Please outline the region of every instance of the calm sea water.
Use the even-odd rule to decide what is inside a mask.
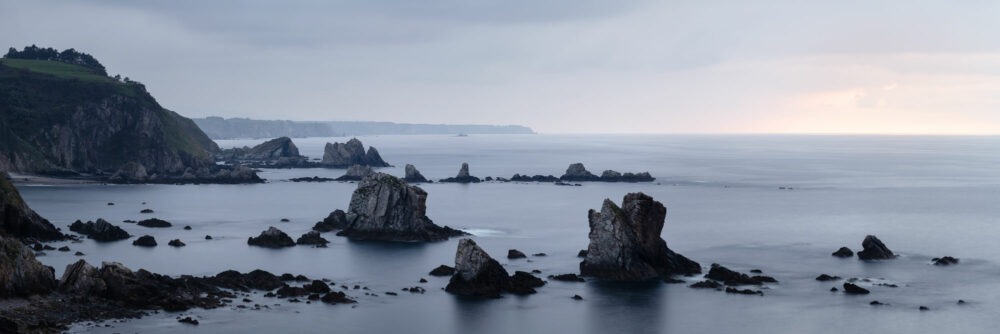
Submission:
[[[756,268],[780,280],[760,297],[691,289],[683,285],[548,282],[536,295],[488,300],[458,298],[442,291],[448,280],[426,275],[439,264],[453,264],[457,239],[432,244],[354,243],[327,232],[330,248],[297,247],[275,250],[246,246],[246,238],[274,225],[296,238],[334,209],[346,209],[355,183],[293,183],[287,179],[304,176],[340,177],[344,170],[310,169],[265,170],[266,185],[103,185],[21,186],[22,195],[35,210],[61,227],[77,219],[105,218],[135,235],[152,234],[161,245],[150,249],[135,247],[129,242],[67,244],[90,262],[115,261],[161,273],[209,275],[228,269],[247,271],[259,268],[278,274],[288,272],[368,287],[374,292],[399,291],[400,296],[365,296],[362,290],[348,291],[358,305],[293,304],[257,295],[252,303],[270,304],[269,312],[238,309],[194,310],[183,314],[200,317],[200,327],[176,323],[176,313],[162,313],[101,328],[80,324],[72,332],[115,333],[235,333],[258,332],[323,333],[564,333],[808,333],[880,332],[891,333],[993,333],[1000,322],[1000,242],[1000,137],[834,136],[733,136],[485,135],[481,136],[376,136],[359,138],[397,167],[382,170],[401,177],[404,164],[413,163],[430,179],[454,176],[462,162],[470,163],[472,175],[509,177],[515,173],[561,175],[569,163],[582,162],[595,174],[605,169],[651,172],[658,182],[643,184],[584,183],[580,188],[528,183],[426,184],[428,215],[437,223],[471,231],[480,245],[511,271],[539,269],[543,275],[578,272],[577,251],[588,246],[586,210],[599,207],[604,197],[620,202],[625,193],[643,191],[669,207],[663,237],[671,248],[707,266],[714,261],[743,272]],[[866,234],[876,234],[902,258],[875,264],[829,256],[842,245],[858,250]],[[897,284],[899,288],[873,287],[869,296],[848,296],[827,291],[836,284],[814,281],[819,273],[872,279]],[[295,139],[303,155],[320,158],[324,143],[349,138]],[[61,272],[80,257],[54,250],[39,259]],[[174,222],[174,228],[154,230],[120,222],[155,217]],[[960,266],[930,266],[930,258],[945,255],[962,258]],[[512,248],[549,256],[507,261],[506,251]],[[223,147],[254,145],[262,140],[219,141]],[[413,285],[427,288],[427,294],[410,294],[399,290]],[[165,246],[174,237],[188,244],[181,248]],[[891,305],[878,307],[867,305],[874,299]],[[144,207],[157,211],[149,216],[138,213]],[[584,301],[569,299],[579,293]]]

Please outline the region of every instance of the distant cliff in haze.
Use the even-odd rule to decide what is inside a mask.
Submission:
[[[276,120],[255,120],[244,118],[234,118],[209,117],[193,119],[200,129],[213,139],[254,138],[291,137],[296,138],[311,137],[406,134],[534,134],[533,129],[518,125],[457,125],[435,124],[413,124],[386,122],[348,121],[298,121]]]

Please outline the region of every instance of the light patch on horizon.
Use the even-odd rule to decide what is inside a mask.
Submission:
[[[110,70],[143,82],[163,106],[190,117],[214,116],[304,120],[363,120],[426,123],[522,124],[544,133],[857,133],[1000,134],[1000,23],[995,20],[1000,3],[957,4],[907,1],[875,3],[860,1],[801,2],[779,1],[718,3],[635,1],[612,3],[597,1],[483,1],[472,3],[438,0],[422,3],[378,1],[288,2],[251,1],[247,3],[180,1],[161,3],[62,1],[0,2],[0,46],[37,45],[77,49],[95,55]]]

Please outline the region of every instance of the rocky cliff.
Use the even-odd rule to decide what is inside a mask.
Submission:
[[[621,208],[609,199],[605,200],[600,211],[590,210],[588,214],[590,230],[589,236],[590,242],[584,261],[580,265],[581,275],[590,276],[611,280],[633,281],[646,280],[674,274],[690,274],[702,272],[699,264],[669,249],[664,240],[660,237],[666,215],[665,205],[642,193],[630,193],[625,196]]]
[[[24,201],[17,190],[4,175],[0,175],[0,234],[22,239],[26,239],[30,238],[44,241],[65,239],[65,236],[54,227],[50,222],[33,211]]]
[[[390,175],[376,172],[370,174],[360,181],[352,196],[347,214],[347,227],[337,235],[360,240],[410,241],[433,241],[444,240],[452,236],[466,235],[461,231],[436,225],[426,214],[426,201],[427,193],[419,187],[408,185],[405,181]]]
[[[82,66],[42,60],[3,59],[0,68],[0,168],[14,172],[107,178],[128,164],[142,167],[148,177],[141,180],[125,179],[130,173],[120,174],[119,182],[185,182],[179,178],[187,171],[195,171],[204,168],[210,171],[194,182],[214,182],[218,170],[230,168],[216,166],[209,156],[219,149],[192,121],[159,105],[141,83],[104,76]],[[261,182],[255,175],[227,175],[223,182]],[[237,181],[236,176],[249,178]]]
[[[0,236],[0,258],[0,298],[19,297],[26,297],[37,294],[45,294],[52,290],[56,285],[53,268],[44,265],[35,259],[33,252],[19,241],[13,238]]]
[[[356,138],[353,138],[345,143],[327,143],[324,149],[324,154],[321,164],[331,167],[344,168],[354,165],[360,165],[374,167],[387,167],[392,166],[383,160],[375,147],[369,147],[367,153],[364,149],[362,142]]]

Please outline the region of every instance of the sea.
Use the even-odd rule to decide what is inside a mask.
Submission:
[[[650,172],[657,180],[649,183],[579,182],[580,186],[560,186],[548,183],[419,184],[427,193],[427,215],[437,224],[462,229],[510,272],[540,270],[540,276],[579,272],[578,250],[588,248],[588,209],[599,209],[604,198],[620,203],[626,193],[644,192],[669,208],[662,236],[671,249],[699,262],[706,270],[713,262],[744,273],[756,268],[780,282],[762,287],[763,297],[687,287],[703,277],[681,277],[685,284],[548,281],[536,294],[489,299],[456,297],[444,291],[449,278],[428,276],[428,271],[442,264],[453,265],[458,238],[432,243],[355,242],[326,232],[329,248],[295,247],[272,249],[248,246],[246,240],[272,225],[297,238],[335,209],[346,210],[356,182],[291,183],[293,177],[339,177],[344,169],[262,169],[266,183],[243,185],[195,185],[19,184],[21,194],[31,207],[65,231],[72,221],[103,218],[135,235],[153,235],[160,245],[152,248],[133,247],[131,240],[107,243],[53,243],[73,249],[69,252],[48,251],[40,260],[61,275],[67,265],[82,258],[95,265],[107,260],[163,274],[213,275],[231,268],[243,272],[259,269],[331,280],[358,304],[295,303],[257,293],[219,309],[152,313],[144,318],[77,323],[69,333],[769,333],[997,333],[1000,319],[1000,136],[736,135],[395,135],[358,137],[366,146],[375,146],[385,160],[396,166],[377,170],[402,177],[405,164],[413,164],[430,180],[454,176],[462,163],[469,163],[472,176],[510,177],[516,173],[560,176],[571,163],[581,162],[596,175],[609,168],[621,172]],[[900,256],[893,260],[868,262],[830,255],[844,245],[858,252],[866,235],[875,235]],[[829,291],[844,281],[820,282],[814,277],[825,274],[858,279],[858,285],[872,290],[868,296]],[[302,154],[319,160],[326,142],[343,142],[351,138],[294,138]],[[174,223],[172,228],[146,228],[122,222],[156,217]],[[265,139],[217,140],[221,147],[254,146]],[[961,263],[950,266],[932,266],[932,257],[957,256]],[[529,254],[527,259],[506,259],[509,248]],[[178,316],[199,319],[197,326],[177,322]],[[179,238],[187,246],[176,248],[165,244]],[[401,289],[420,286],[426,293],[409,293]],[[258,311],[252,304],[268,305]]]

